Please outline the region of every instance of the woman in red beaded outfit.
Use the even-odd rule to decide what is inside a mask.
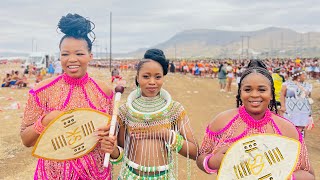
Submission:
[[[87,70],[88,63],[92,60],[93,56],[91,52],[92,42],[88,37],[88,33],[93,33],[91,28],[92,22],[77,14],[68,14],[60,19],[58,27],[64,34],[59,44],[61,65],[65,73],[57,77],[48,79],[40,82],[35,88],[30,90],[21,126],[21,138],[24,145],[30,147],[34,145],[45,126],[46,126],[62,112],[78,108],[90,108],[110,114],[112,113],[113,101],[113,91],[102,81],[95,80],[88,75]],[[81,179],[111,179],[111,168],[103,168],[104,153],[111,153],[111,158],[117,158],[120,153],[115,145],[116,137],[108,138],[109,127],[101,127],[97,133],[100,143],[88,154],[78,159],[60,162],[42,159],[39,158],[33,179],[63,179],[67,180],[72,179],[76,180]]]
[[[249,63],[248,68],[243,74],[239,83],[237,99],[237,106],[240,108],[228,110],[217,115],[207,127],[206,132],[200,151],[200,155],[197,160],[197,164],[200,169],[207,173],[216,173],[219,169],[223,158],[229,147],[235,142],[241,138],[253,134],[271,133],[285,136],[301,141],[301,150],[298,162],[291,179],[299,179],[308,180],[314,179],[314,174],[309,161],[306,146],[302,137],[294,125],[287,120],[277,115],[272,113],[272,111],[277,112],[275,101],[274,90],[272,78],[265,65],[260,61],[253,60]]]

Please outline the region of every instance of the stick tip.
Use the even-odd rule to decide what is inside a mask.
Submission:
[[[115,87],[115,91],[116,93],[119,92],[122,94],[124,91],[124,87],[119,85]]]

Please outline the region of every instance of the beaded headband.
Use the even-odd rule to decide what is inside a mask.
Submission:
[[[294,77],[302,75],[304,72],[298,72],[300,73],[293,74],[292,77]]]

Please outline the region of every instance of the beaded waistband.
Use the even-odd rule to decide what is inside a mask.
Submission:
[[[168,164],[169,165],[155,166],[143,166],[136,163],[130,160],[126,157],[124,157],[124,161],[128,166],[140,171],[147,172],[159,172],[166,171],[170,169],[171,166],[172,168],[172,163]]]

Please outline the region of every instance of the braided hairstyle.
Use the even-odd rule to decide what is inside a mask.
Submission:
[[[248,75],[252,73],[258,73],[264,76],[270,81],[272,97],[272,100],[271,100],[268,108],[272,111],[275,111],[275,113],[278,113],[275,97],[275,90],[272,76],[271,75],[267,69],[266,65],[260,60],[250,60],[249,64],[248,64],[247,68],[243,73],[241,77],[240,82],[238,85],[238,93],[236,97],[237,99],[237,107],[241,106],[242,104],[241,95],[240,97],[241,91],[241,85],[244,78]]]
[[[58,28],[59,28],[61,32],[65,34],[61,39],[59,44],[59,48],[60,47],[63,40],[70,37],[80,40],[85,40],[87,43],[88,47],[88,51],[91,52],[92,48],[92,43],[93,43],[95,39],[95,35],[93,31],[91,31],[95,28],[95,24],[89,20],[77,14],[70,14],[70,13],[65,16],[64,17],[63,15],[58,24]],[[91,41],[88,36],[88,33],[93,40]],[[93,27],[90,26],[92,25]]]

